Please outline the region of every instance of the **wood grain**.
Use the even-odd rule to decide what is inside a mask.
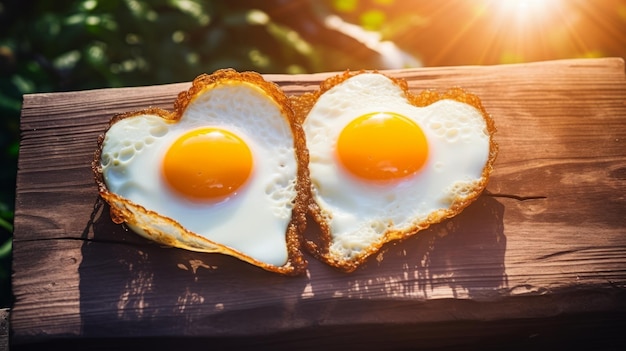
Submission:
[[[11,312],[12,341],[19,350],[54,342],[60,345],[116,345],[124,337],[128,348],[150,341],[156,346],[211,342],[213,346],[327,348],[339,347],[323,335],[367,349],[472,345],[530,345],[563,342],[617,345],[625,339],[620,331],[626,324],[626,79],[623,60],[610,58],[555,61],[513,65],[453,67],[385,71],[391,75],[407,79],[412,91],[461,87],[479,96],[495,121],[500,152],[486,193],[457,217],[433,227],[408,240],[391,246],[351,275],[338,272],[309,257],[308,275],[294,278],[274,275],[228,257],[160,247],[111,222],[106,204],[100,202],[90,168],[97,138],[113,114],[152,106],[170,109],[177,93],[190,85],[186,83],[159,86],[25,95],[22,113],[14,240],[13,287],[16,303]],[[291,95],[313,90],[331,72],[308,75],[266,75]]]

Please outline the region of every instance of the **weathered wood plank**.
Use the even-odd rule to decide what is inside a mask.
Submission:
[[[2,308],[4,309],[0,309],[0,351],[9,351],[9,321],[10,309],[6,308]]]
[[[589,59],[478,67],[451,67],[388,71],[390,75],[406,78],[414,91],[460,86],[478,95],[495,120],[500,151],[487,192],[460,215],[386,250],[351,275],[337,272],[311,258],[307,276],[291,278],[273,275],[229,257],[159,247],[112,223],[105,204],[100,203],[89,166],[99,136],[113,114],[152,106],[170,108],[176,94],[190,85],[183,83],[160,86],[27,95],[24,99],[15,222],[13,280],[16,303],[11,313],[14,342],[24,348],[34,342],[124,337],[144,338],[162,336],[204,339],[247,337],[242,343],[266,340],[266,346],[279,342],[270,335],[281,335],[281,340],[309,340],[333,329],[351,334],[376,326],[409,346],[415,340],[428,344],[452,345],[508,335],[524,336],[546,332],[528,327],[529,321],[545,327],[575,315],[591,329],[606,330],[604,323],[626,326],[626,78],[622,59]],[[291,95],[313,90],[330,72],[310,75],[266,75]],[[478,332],[471,322],[483,322],[494,332]],[[425,334],[410,334],[411,327],[431,331]],[[375,349],[374,335],[363,345]],[[329,345],[319,340],[317,346]]]

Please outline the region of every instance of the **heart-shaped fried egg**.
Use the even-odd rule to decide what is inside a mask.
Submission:
[[[111,205],[112,218],[118,223],[125,222],[136,233],[161,243],[190,250],[228,254],[267,270],[285,274],[301,274],[306,264],[300,251],[300,235],[305,226],[305,211],[307,203],[308,183],[306,164],[308,158],[301,126],[296,122],[288,99],[277,86],[264,80],[259,74],[251,72],[240,73],[232,70],[220,70],[212,74],[197,76],[189,90],[179,94],[172,112],[159,109],[149,109],[115,116],[101,141],[93,166],[101,196]]]
[[[389,241],[406,238],[431,225],[457,214],[480,195],[487,183],[497,151],[497,145],[493,141],[494,125],[477,98],[457,88],[444,94],[428,92],[418,95],[411,94],[405,81],[391,78],[376,72],[360,72],[356,74],[347,72],[323,81],[319,91],[291,99],[303,124],[310,157],[311,198],[310,213],[321,229],[320,235],[307,239],[307,246],[313,254],[325,262],[346,271],[352,271]]]

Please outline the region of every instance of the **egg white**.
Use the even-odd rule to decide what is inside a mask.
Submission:
[[[310,156],[309,166],[313,196],[330,226],[332,239],[330,249],[331,256],[348,260],[381,239],[387,230],[407,230],[426,220],[429,215],[439,210],[449,208],[456,199],[461,198],[481,179],[482,173],[489,156],[489,135],[486,123],[480,112],[472,106],[452,100],[442,100],[425,107],[416,107],[409,103],[402,89],[385,76],[373,73],[363,73],[350,78],[327,91],[319,97],[303,124]],[[397,181],[381,182],[365,181],[349,173],[335,156],[336,141],[343,128],[355,118],[373,112],[394,112],[408,117],[421,127],[428,141],[429,153],[426,163],[415,175]]]
[[[280,267],[287,262],[288,256],[285,236],[296,194],[297,165],[291,130],[287,120],[281,114],[280,107],[256,86],[245,84],[222,84],[202,93],[190,102],[179,121],[168,121],[156,115],[139,115],[119,120],[107,131],[103,145],[101,163],[104,180],[109,190],[152,211],[176,221],[187,229],[212,241],[232,248],[257,260]],[[244,140],[253,154],[253,171],[246,183],[231,198],[218,203],[191,201],[181,196],[170,188],[160,172],[163,157],[170,145],[185,132],[206,126],[218,127],[232,132]],[[143,229],[131,225],[132,229],[142,234]]]

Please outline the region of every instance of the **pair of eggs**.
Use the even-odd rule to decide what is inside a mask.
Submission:
[[[197,77],[189,90],[179,94],[172,112],[159,109],[149,109],[115,116],[100,142],[93,166],[101,196],[111,205],[112,218],[117,222],[125,222],[134,231],[157,242],[190,250],[228,254],[267,270],[283,274],[299,274],[307,268],[301,249],[305,246],[316,258],[345,271],[352,271],[389,241],[407,237],[432,224],[457,214],[481,193],[486,185],[497,150],[492,138],[495,127],[476,97],[455,89],[443,95],[431,93],[412,95],[405,82],[376,72],[345,73],[325,80],[317,92],[289,98],[274,84],[266,81],[257,73],[220,70],[212,74]],[[308,216],[321,227],[315,239],[302,239]]]

